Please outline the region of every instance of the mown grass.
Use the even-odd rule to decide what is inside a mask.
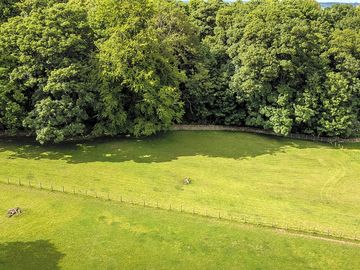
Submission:
[[[168,211],[145,208],[81,197],[0,184],[0,213],[5,213],[0,215],[0,269],[24,270],[65,269],[220,269],[358,269],[360,265],[360,246],[306,238],[272,230],[258,228]],[[5,217],[6,209],[19,205],[24,211],[22,215],[11,218]]]
[[[41,146],[30,140],[4,139],[0,141],[0,181],[9,181],[17,182],[20,178],[24,184],[30,181],[34,184],[53,185],[58,188],[64,185],[67,190],[77,189],[107,193],[114,197],[123,196],[124,199],[158,203],[164,206],[182,207],[202,212],[215,212],[221,210],[224,215],[243,216],[265,222],[342,233],[352,236],[359,232],[360,220],[360,144],[343,145],[340,149],[330,145],[289,139],[232,132],[205,132],[178,131],[166,133],[146,139],[124,138],[96,140],[89,142]],[[192,185],[184,186],[182,180],[185,176],[193,179]]]

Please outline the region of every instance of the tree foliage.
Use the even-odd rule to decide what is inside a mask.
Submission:
[[[13,64],[10,68],[2,64],[3,84],[0,99],[2,104],[1,118],[4,125],[10,129],[16,129],[22,126],[36,133],[37,138],[40,142],[53,141],[58,142],[70,137],[84,134],[87,127],[86,122],[89,118],[89,113],[94,100],[94,91],[87,83],[91,69],[89,65],[92,51],[94,50],[92,32],[87,22],[85,9],[60,1],[38,1],[24,1],[20,7],[22,16],[17,16],[10,19],[6,23],[2,24],[0,36],[0,49],[7,55]]]
[[[38,142],[58,142],[77,136],[131,134],[136,136],[149,135],[168,128],[174,123],[184,122],[251,126],[269,129],[281,134],[293,132],[330,136],[350,136],[360,131],[360,9],[349,5],[337,5],[323,10],[315,0],[254,0],[244,3],[240,1],[229,3],[219,0],[190,0],[187,4],[174,0],[5,0],[0,3],[0,128],[14,133],[22,130],[36,134]]]

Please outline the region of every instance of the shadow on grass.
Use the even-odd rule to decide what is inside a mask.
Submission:
[[[43,159],[58,160],[64,160],[70,163],[111,162],[116,162],[133,161],[139,163],[166,162],[174,160],[180,157],[198,156],[217,157],[237,159],[251,158],[263,155],[271,155],[283,152],[290,147],[295,148],[310,148],[331,147],[323,144],[277,137],[235,132],[214,131],[210,132],[206,131],[178,131],[174,132],[168,132],[145,138],[127,138],[123,137],[95,139],[91,141],[77,142],[71,142],[42,146],[33,140],[28,138],[20,139],[0,139],[0,152],[9,151],[9,159],[23,158],[39,160]]]
[[[65,255],[58,251],[49,241],[43,240],[39,240],[32,242],[14,242],[0,243],[0,269],[19,270],[53,270],[60,269],[58,265],[59,262]]]

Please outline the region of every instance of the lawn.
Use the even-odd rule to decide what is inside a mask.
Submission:
[[[216,213],[221,210],[222,215],[240,216],[271,223],[342,233],[351,236],[360,233],[360,144],[344,145],[340,148],[325,144],[235,132],[187,131],[176,131],[164,133],[147,139],[127,138],[106,139],[46,146],[41,146],[29,139],[1,139],[0,144],[0,181],[18,182],[19,178],[26,185],[29,181],[34,185],[54,186],[58,189],[63,186],[68,190],[78,189],[105,194],[109,193],[112,198],[122,197],[127,200],[145,201],[166,208],[171,207],[190,209],[201,212]],[[182,179],[189,176],[193,181],[191,185],[183,186]]]
[[[22,206],[24,213],[11,219],[0,214],[0,269],[22,270],[91,269],[190,269],[235,269],[360,269],[360,247],[352,244],[340,243],[292,235],[282,232],[269,229],[259,228],[169,211],[153,209],[71,195],[0,184],[0,212],[4,214],[9,207]]]

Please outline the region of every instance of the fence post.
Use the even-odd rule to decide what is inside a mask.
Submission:
[[[120,202],[123,202],[122,196],[120,196]]]
[[[42,183],[40,181],[40,189],[42,189]]]
[[[64,186],[62,186],[62,191],[64,194],[65,191]]]

